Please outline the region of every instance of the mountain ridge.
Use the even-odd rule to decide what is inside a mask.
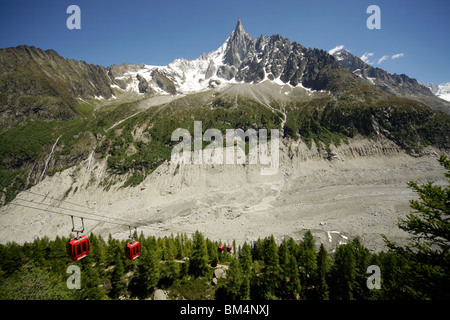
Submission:
[[[433,94],[427,86],[423,85],[413,78],[408,77],[406,74],[391,74],[380,68],[372,66],[343,48],[332,54],[336,59],[336,60],[354,74],[386,92],[394,95],[417,100],[438,109],[448,113],[450,109],[450,103]]]
[[[107,99],[114,97],[114,92],[111,86],[114,81],[107,75],[107,69],[101,66],[87,64],[86,62],[63,58],[54,49],[44,50],[31,46],[21,45],[14,48],[0,49],[0,123],[3,127],[29,119],[42,120],[74,120],[78,114],[76,107],[80,99],[88,99],[98,97],[103,97]]]
[[[0,75],[0,93],[24,93],[22,86],[12,83],[15,76],[14,72],[18,65],[6,60],[15,60],[4,56],[12,55],[17,58],[16,63],[25,61],[23,51],[29,56],[30,63],[36,63],[37,73],[45,79],[45,89],[34,88],[32,95],[41,94],[60,95],[71,105],[76,104],[75,98],[85,99],[89,98],[104,99],[114,98],[116,92],[133,92],[144,96],[188,94],[212,89],[230,84],[247,83],[259,83],[266,80],[281,85],[299,86],[311,91],[330,91],[337,94],[345,95],[342,83],[357,81],[337,67],[342,65],[354,75],[387,93],[419,101],[435,109],[450,113],[450,102],[435,97],[428,87],[405,75],[390,74],[382,69],[372,67],[346,50],[340,50],[330,56],[325,50],[306,48],[279,35],[263,36],[253,39],[245,30],[240,19],[235,28],[223,44],[218,49],[190,60],[182,58],[176,59],[165,66],[137,65],[127,63],[105,67],[88,64],[83,61],[62,58],[54,49],[43,50],[30,46],[22,45],[14,48],[0,49],[0,62],[4,67]],[[66,79],[70,79],[76,85],[69,85]],[[334,63],[333,58],[339,63]],[[63,61],[67,63],[57,63]]]

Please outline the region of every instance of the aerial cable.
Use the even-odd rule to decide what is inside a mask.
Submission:
[[[29,193],[46,198],[50,198],[50,199],[62,202],[64,202],[83,208],[87,209],[91,209],[89,207],[72,202],[62,199],[58,199],[51,196],[42,194],[27,190],[21,190]],[[121,221],[128,223],[130,223],[130,220],[128,220],[117,218],[112,218],[107,216],[103,216],[98,214],[95,214],[95,216],[105,217],[105,218],[114,220]],[[145,225],[144,223],[133,221],[133,224],[141,225]],[[33,201],[22,199],[17,197],[16,199],[21,199],[19,200],[31,202]],[[94,215],[93,213],[89,213],[80,211],[76,211],[79,212]],[[64,209],[74,211],[75,209],[64,208]],[[20,189],[15,188],[17,189],[15,190],[20,190]]]
[[[39,196],[46,198],[50,198],[50,199],[62,202],[65,202],[82,208],[91,209],[89,207],[72,202],[62,199],[58,199],[48,195],[41,194],[31,191],[27,190],[23,190],[16,188],[10,187],[13,189],[21,191],[26,192]],[[131,221],[118,218],[113,218],[105,216],[102,216],[109,219],[112,219],[122,221],[129,223]],[[36,203],[32,201],[19,198],[15,198],[21,200]],[[144,225],[143,223],[134,221],[134,224],[140,224]],[[93,213],[81,212],[84,213],[93,215]],[[74,209],[64,208],[67,210],[76,210]],[[101,216],[103,215],[94,214],[97,216]]]
[[[81,219],[83,219],[100,222],[108,223],[122,226],[129,227],[129,224],[119,223],[110,221],[106,221],[101,219],[97,219],[88,217],[84,217],[77,215],[66,213],[56,211],[52,210],[35,207],[22,204],[15,203],[11,202],[10,204],[27,208],[34,209],[51,213],[54,213],[67,216],[73,217],[77,217]]]
[[[86,215],[90,215],[96,217],[104,218],[106,219],[118,221],[122,221],[128,223],[127,225],[129,225],[130,222],[131,221],[118,218],[111,217],[100,215],[94,213],[82,211],[80,210],[74,209],[58,206],[58,209],[61,210],[67,210],[69,211],[81,213]],[[50,204],[44,203],[40,203],[29,200],[18,198],[15,199],[18,200],[31,203],[38,205],[46,205],[50,206]],[[145,225],[142,223],[133,223],[133,225],[136,224],[140,224],[141,226]],[[10,204],[14,204],[13,202]]]

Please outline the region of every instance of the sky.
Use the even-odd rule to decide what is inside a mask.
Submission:
[[[0,48],[14,47],[23,44],[35,46],[45,50],[54,49],[63,57],[105,66],[119,65],[125,62],[134,64],[165,65],[178,58],[194,59],[220,47],[235,28],[237,21],[241,19],[244,29],[254,38],[277,34],[308,47],[332,51],[343,48],[374,66],[381,68],[391,73],[406,74],[422,83],[441,83],[450,81],[450,35],[450,1],[446,0],[280,0],[272,1],[258,0],[186,0],[182,1],[166,0],[20,0],[10,1],[0,0]],[[80,29],[68,29],[66,22],[73,14],[66,11],[71,4],[80,7]],[[377,5],[380,10],[380,29],[368,29],[366,22],[373,14],[366,9],[371,5]]]

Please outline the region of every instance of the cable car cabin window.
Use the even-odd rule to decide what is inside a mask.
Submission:
[[[75,247],[69,242],[67,244],[67,252],[70,258],[73,260],[74,255],[75,257],[74,249],[75,251]]]
[[[87,241],[84,241],[82,244],[83,253],[87,251],[88,250],[87,247]]]
[[[90,242],[89,238],[85,238],[83,242],[82,243],[83,250],[83,254],[88,254],[90,250]]]

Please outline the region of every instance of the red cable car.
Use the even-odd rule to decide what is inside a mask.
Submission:
[[[232,247],[233,246],[229,245],[227,247],[227,252],[231,253],[232,249]]]
[[[221,244],[218,248],[218,252],[221,253],[223,253],[224,249],[224,246],[222,245]]]
[[[125,248],[125,252],[126,258],[132,261],[138,257],[139,257],[141,250],[141,246],[139,241],[134,240],[134,236],[131,232],[131,226],[129,226],[130,234],[129,238],[132,240],[126,244]],[[137,233],[136,226],[135,228],[134,226],[135,232],[136,235]]]
[[[137,240],[132,240],[127,244],[125,248],[125,252],[126,258],[127,258],[132,261],[133,260],[137,258],[140,254],[141,248],[140,242],[136,241]]]
[[[85,257],[89,254],[90,248],[90,242],[89,238],[84,235],[79,236],[81,237],[77,237],[69,241],[67,245],[67,249],[69,256],[73,261],[77,261]]]
[[[69,256],[73,261],[77,261],[85,257],[89,254],[90,248],[90,242],[89,238],[84,235],[78,236],[79,232],[84,232],[84,223],[83,218],[81,218],[82,224],[82,229],[80,230],[75,230],[75,224],[74,226],[73,216],[71,216],[72,220],[72,232],[77,232],[77,236],[69,241],[68,242],[67,247],[67,251]]]

